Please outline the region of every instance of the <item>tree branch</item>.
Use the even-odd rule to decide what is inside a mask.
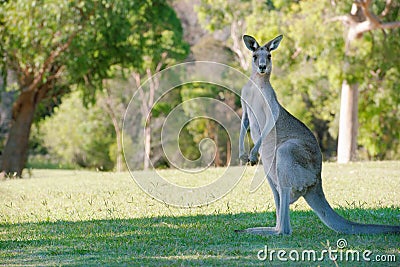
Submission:
[[[232,22],[230,29],[230,34],[233,41],[232,51],[237,55],[240,64],[243,69],[246,70],[249,68],[249,62],[247,56],[243,53],[242,48],[242,44],[241,40],[243,31],[243,26],[244,22],[240,20],[238,22],[235,18]]]
[[[380,29],[384,32],[385,29],[392,29],[400,27],[400,21],[388,22],[382,23],[376,15],[372,13],[370,9],[372,0],[354,0],[351,15],[346,15],[334,17],[328,21],[340,21],[347,25],[349,29],[347,34],[346,47],[348,47],[348,44],[353,40],[362,37],[365,32],[368,32],[373,30]],[[386,0],[386,5],[385,9],[381,14],[385,15],[390,11],[391,0]]]
[[[47,77],[46,83],[42,84],[44,85],[39,86],[39,88],[37,91],[37,95],[35,100],[36,102],[40,102],[42,99],[46,98],[47,93],[48,93],[53,86],[51,84],[52,82],[60,77],[62,73],[65,68],[65,66],[58,66],[53,70],[54,74],[50,75],[52,76]]]
[[[49,76],[46,80],[48,80],[45,82],[50,82],[54,80],[59,78],[64,70],[65,70],[65,66],[63,65],[61,66],[56,68],[56,70],[54,74]]]
[[[332,18],[331,18],[325,22],[333,22],[340,21],[345,24],[348,25],[350,25],[351,21],[350,17],[348,16],[350,15],[344,15],[340,16],[336,16]]]
[[[141,111],[143,116],[146,116],[148,112],[148,108],[146,100],[146,97],[144,93],[143,89],[141,85],[141,78],[139,73],[133,72],[131,74],[134,79],[136,83],[137,89],[140,95],[141,101],[142,99]]]
[[[147,76],[149,81],[150,89],[149,94],[148,105],[148,109],[149,109],[153,106],[154,102],[155,91],[157,88],[156,89],[156,84],[152,75],[150,68],[147,68],[146,71]]]
[[[400,26],[400,21],[396,21],[394,22],[389,22],[381,24],[381,28],[384,29],[390,29],[399,28]]]
[[[382,18],[386,16],[389,12],[392,2],[392,0],[386,0],[386,4],[384,10],[381,12],[380,17]]]
[[[168,52],[163,52],[161,56],[161,60],[160,61],[157,65],[155,71],[155,73],[157,73],[162,70],[161,69],[168,54],[166,53]],[[159,79],[154,79],[152,78],[154,82],[154,85],[156,91],[159,87]]]
[[[115,104],[112,99],[110,89],[106,84],[105,88],[106,92],[106,96],[104,100],[105,108],[106,106],[106,111],[109,115],[110,116],[114,126],[114,128],[116,132],[120,132],[120,127],[118,118],[116,114],[113,109],[114,106],[115,108]]]
[[[72,42],[72,41],[77,34],[79,30],[74,32],[68,37],[67,42],[62,45],[58,47],[50,53],[49,57],[44,62],[42,67],[39,71],[38,75],[36,76],[31,84],[28,88],[28,90],[35,90],[38,86],[40,82],[41,82],[46,71],[50,65],[54,62],[57,57],[69,47]]]
[[[366,20],[370,22],[373,26],[374,27],[380,27],[378,26],[382,23],[381,22],[377,17],[377,16],[370,11],[371,1],[372,0],[356,0],[354,3],[359,7],[360,7],[363,13],[366,18]]]

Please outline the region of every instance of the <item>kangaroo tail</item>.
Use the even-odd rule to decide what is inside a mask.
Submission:
[[[323,192],[320,180],[315,186],[311,188],[304,196],[305,200],[323,222],[326,225],[334,231],[343,233],[348,234],[366,234],[389,233],[400,233],[400,226],[379,225],[369,224],[362,224],[349,221],[342,217],[334,211],[326,199]]]

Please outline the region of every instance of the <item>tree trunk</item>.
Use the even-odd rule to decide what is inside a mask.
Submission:
[[[244,70],[248,70],[250,64],[248,59],[248,55],[243,51],[247,51],[245,47],[242,44],[242,35],[245,29],[246,28],[244,24],[245,24],[244,20],[237,20],[235,19],[232,21],[230,34],[233,41],[232,51],[236,54],[239,60],[240,65]]]
[[[116,163],[116,171],[121,173],[122,169],[123,160],[122,155],[123,154],[122,147],[122,141],[121,130],[119,126],[117,118],[113,117],[112,119],[114,128],[116,135],[117,148]]]
[[[119,124],[119,120],[113,108],[117,106],[113,101],[109,90],[107,87],[106,92],[106,94],[104,102],[104,104],[106,111],[110,117],[112,121],[114,129],[116,136],[117,149],[116,158],[116,171],[121,173],[122,169],[123,160],[122,137],[121,128]]]
[[[218,125],[216,123],[212,122],[211,121],[212,127],[213,125],[212,129],[214,132],[214,139],[216,152],[215,157],[215,163],[216,167],[218,167],[222,166],[221,159],[221,155],[219,147]]]
[[[346,163],[354,159],[356,154],[357,144],[358,118],[358,84],[350,84],[344,79],[342,87],[340,118],[337,157],[338,163]],[[371,0],[363,0],[361,1],[354,1],[349,15],[334,17],[332,21],[338,20],[343,22],[348,28],[346,41],[345,56],[349,56],[350,45],[354,40],[362,38],[364,33],[380,29],[386,34],[384,29],[394,29],[400,27],[400,21],[388,22],[381,22],[376,14],[374,14],[371,9]],[[391,5],[391,1],[386,1],[385,9],[381,14],[381,16],[385,16],[389,11]],[[345,74],[349,68],[349,62],[347,61],[344,65]]]
[[[357,85],[349,85],[346,79],[342,84],[341,101],[340,114],[339,131],[338,142],[337,159],[338,163],[347,163],[355,159],[357,146],[358,120],[358,90]]]
[[[123,164],[123,160],[122,153],[123,155],[122,146],[122,142],[121,133],[119,130],[118,132],[116,132],[117,146],[117,150],[116,167],[116,171],[121,173]]]
[[[145,142],[144,146],[145,150],[144,161],[144,170],[145,170],[149,169],[150,165],[150,161],[151,145],[151,133],[150,122],[149,119],[145,127],[145,137],[144,135]]]
[[[228,166],[232,165],[231,160],[231,143],[229,137],[229,135],[227,140],[226,147],[227,145],[226,152],[226,166]]]
[[[25,166],[27,161],[29,144],[29,136],[36,106],[35,93],[31,91],[21,93],[13,106],[12,113],[13,111],[13,117],[9,133],[2,157],[3,157],[2,164],[2,172],[9,175],[14,175],[21,177],[23,169]]]

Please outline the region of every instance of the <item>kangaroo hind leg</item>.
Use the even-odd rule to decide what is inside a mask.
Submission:
[[[287,234],[291,234],[290,220],[289,216],[289,212],[290,196],[291,188],[286,187],[278,189],[279,199],[279,204],[277,207],[277,221],[275,227],[260,227],[248,228],[244,230],[236,232],[241,232],[260,235],[272,235]]]

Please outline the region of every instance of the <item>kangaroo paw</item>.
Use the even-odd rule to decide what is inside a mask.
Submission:
[[[246,153],[244,154],[239,155],[240,160],[245,164],[247,164],[249,161],[248,155]]]
[[[250,156],[249,162],[251,166],[253,166],[257,164],[258,162],[258,157],[256,156]]]
[[[258,151],[251,150],[250,153],[249,162],[251,166],[253,166],[257,164],[258,162]]]

